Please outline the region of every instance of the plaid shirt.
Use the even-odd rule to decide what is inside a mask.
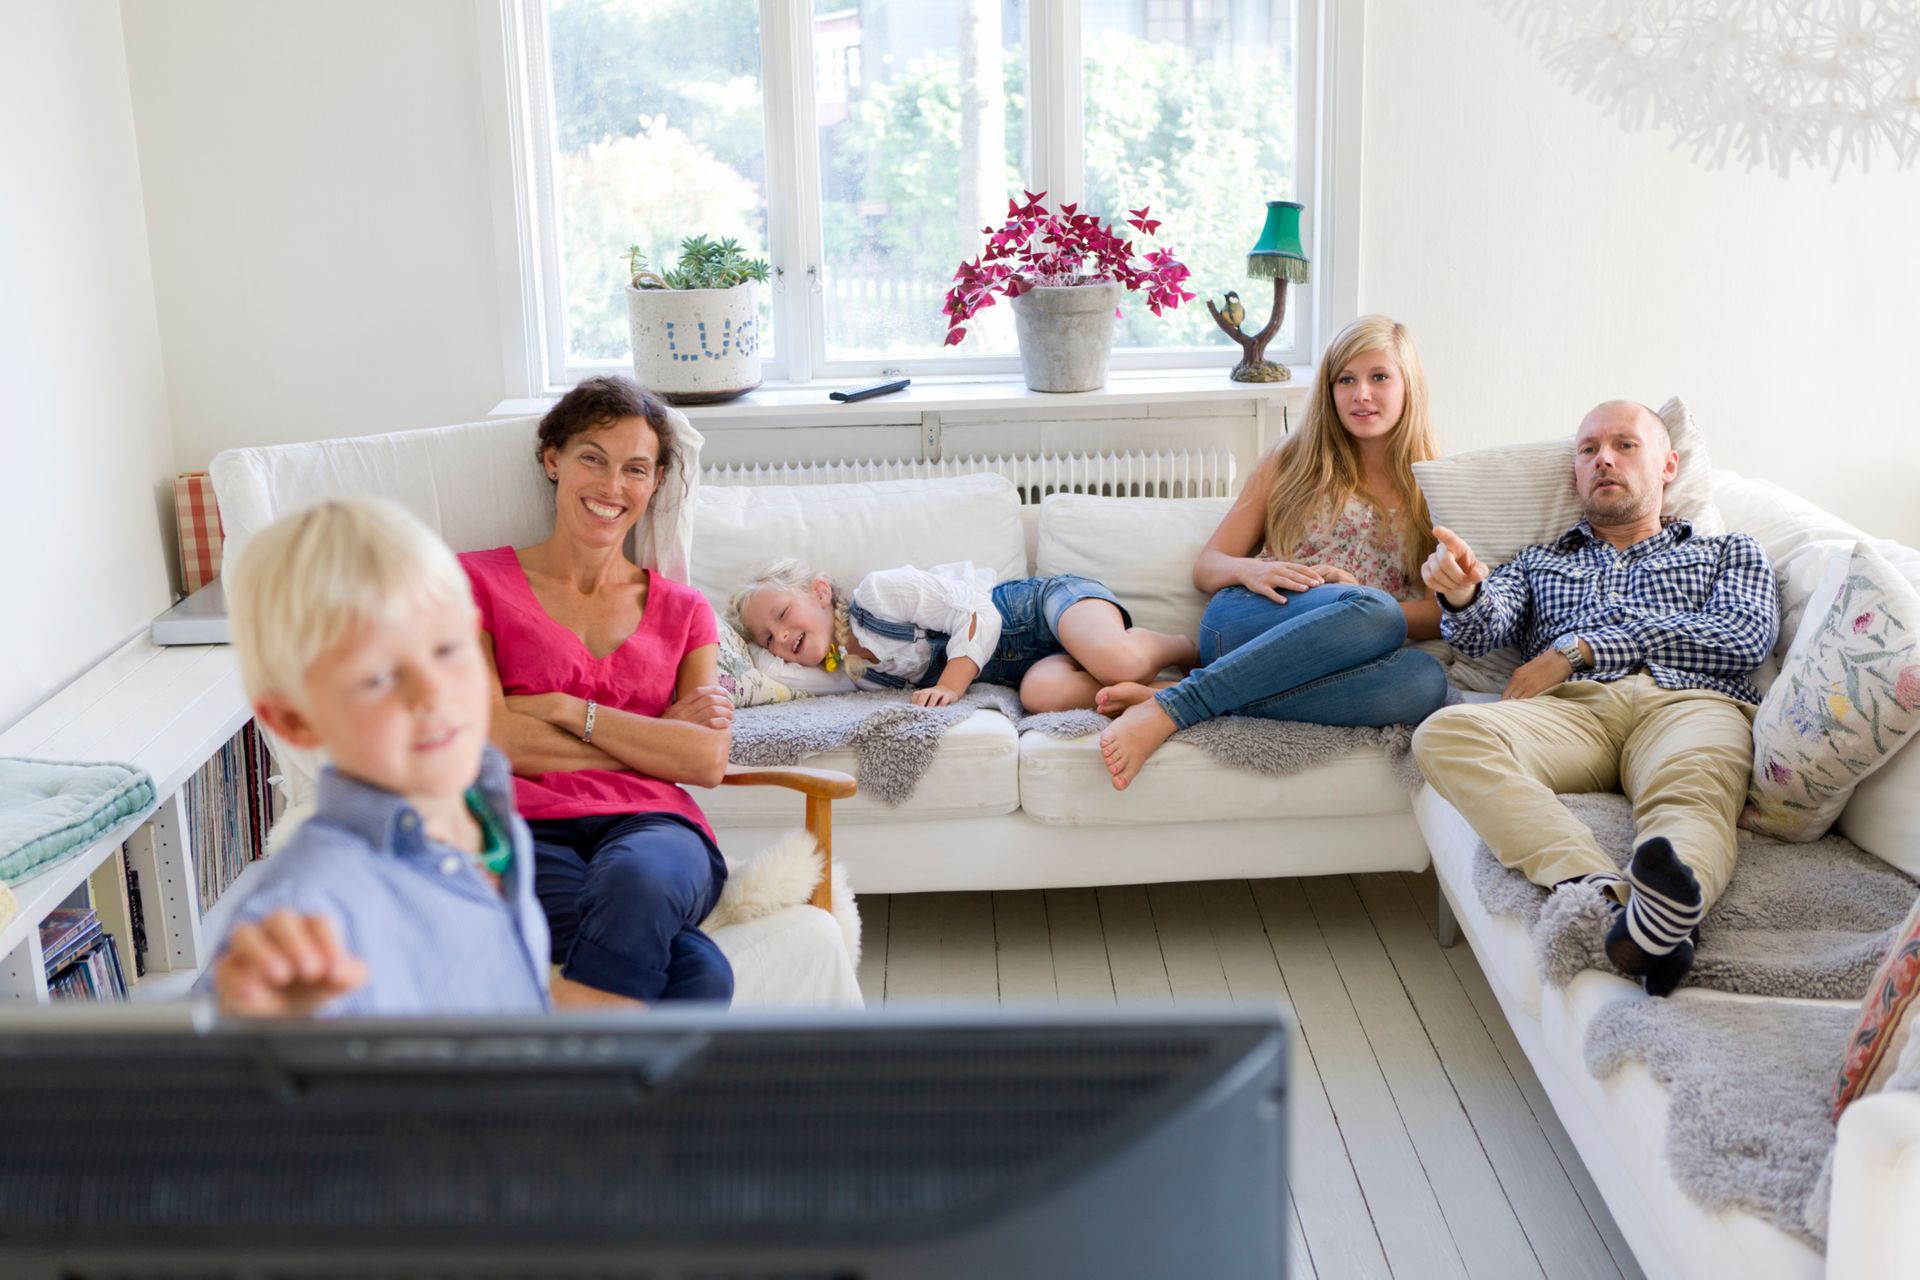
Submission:
[[[1530,546],[1484,581],[1472,604],[1456,611],[1442,599],[1441,636],[1470,658],[1516,642],[1529,661],[1568,634],[1585,640],[1593,655],[1594,667],[1571,678],[1614,681],[1644,666],[1662,688],[1706,688],[1752,704],[1761,698],[1747,678],[1772,650],[1779,627],[1775,577],[1761,547],[1746,534],[1696,538],[1689,521],[1673,520],[1657,534],[1621,551],[1596,536],[1584,520],[1551,544]]]

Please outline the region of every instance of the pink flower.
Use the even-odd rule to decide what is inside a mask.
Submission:
[[[1852,619],[1852,632],[1857,635],[1865,632],[1871,625],[1874,619],[1874,614],[1870,610]]]
[[[1766,775],[1769,781],[1776,785],[1785,785],[1791,782],[1793,775],[1793,771],[1775,759],[1769,759],[1766,770]]]
[[[1896,677],[1892,697],[1903,710],[1911,712],[1920,707],[1920,664],[1905,666]]]

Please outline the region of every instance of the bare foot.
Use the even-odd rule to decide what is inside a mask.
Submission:
[[[1156,700],[1150,697],[1125,710],[1111,726],[1101,734],[1101,750],[1116,790],[1125,790],[1154,751],[1176,731],[1176,727]]]
[[[1125,681],[1101,688],[1096,695],[1094,709],[1100,714],[1110,717],[1116,717],[1129,708],[1152,697],[1154,690],[1149,686],[1140,682]]]

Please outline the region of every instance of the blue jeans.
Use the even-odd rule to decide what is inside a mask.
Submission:
[[[1402,648],[1406,634],[1405,614],[1398,603],[1379,589],[1350,585],[1327,585],[1288,595],[1284,605],[1237,586],[1215,593],[1203,617],[1197,641],[1203,665],[1177,684],[1156,694],[1156,700],[1180,729],[1225,714],[1343,726],[1417,724],[1446,701],[1447,683],[1442,665],[1427,653]]]
[[[734,973],[723,953],[696,925],[712,911],[727,877],[724,858],[703,832],[669,814],[643,813],[529,821],[534,840],[537,893],[550,924],[553,960],[571,980],[653,1004],[668,1001],[730,1001]]]

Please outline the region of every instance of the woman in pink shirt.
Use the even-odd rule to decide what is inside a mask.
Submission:
[[[516,804],[534,832],[537,892],[549,920],[555,962],[563,967],[552,988],[557,1003],[727,1001],[733,988],[731,966],[696,925],[712,910],[725,879],[726,867],[701,810],[681,784],[716,786],[727,768],[732,705],[717,681],[717,631],[713,611],[696,591],[629,560],[624,545],[664,477],[670,477],[675,444],[671,419],[661,401],[624,378],[594,378],[573,387],[544,418],[538,432],[538,458],[557,491],[552,535],[536,545],[462,555],[498,684],[492,737],[514,766]]]

